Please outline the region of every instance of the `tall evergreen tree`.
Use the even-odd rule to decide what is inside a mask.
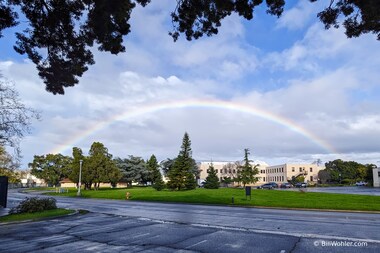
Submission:
[[[253,166],[249,163],[251,162],[248,157],[250,153],[249,154],[249,149],[244,149],[245,154],[243,162],[243,165],[241,165],[239,170],[238,171],[238,177],[241,182],[242,182],[244,187],[245,187],[246,184],[252,183],[256,183],[258,180],[259,179],[255,176],[259,173],[257,165]]]
[[[182,143],[181,149],[173,165],[168,172],[168,176],[169,180],[168,185],[169,188],[175,190],[188,190],[196,188],[196,180],[192,170],[193,168],[193,163],[191,147],[191,142],[188,133],[185,132]]]
[[[218,189],[220,185],[216,171],[214,168],[213,164],[211,163],[207,171],[208,172],[208,176],[206,178],[204,185],[205,188],[210,189]]]
[[[162,176],[160,172],[158,163],[156,158],[153,154],[148,161],[147,164],[148,170],[150,174],[150,179],[152,183],[152,187],[158,191],[159,191],[165,188],[165,184],[162,178]]]

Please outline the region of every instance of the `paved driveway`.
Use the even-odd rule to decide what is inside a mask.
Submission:
[[[351,187],[310,187],[306,188],[306,191],[311,192],[318,192],[331,193],[350,194],[369,195],[376,196],[380,196],[380,188],[364,187],[358,187],[355,186]],[[293,189],[278,189],[280,190],[284,190],[297,191],[300,189],[296,188],[291,188]]]
[[[73,216],[46,221],[13,225],[0,225],[0,252],[135,252],[277,252],[281,253],[290,252],[380,252],[380,214],[331,212],[307,211],[196,205],[112,200],[57,197],[57,202],[60,207],[91,210],[90,214]],[[10,205],[13,205],[28,195],[11,190],[9,197]]]
[[[239,253],[250,252],[276,252],[280,253],[295,252],[378,252],[380,244],[375,242],[335,239],[317,238],[305,236],[295,236],[283,234],[251,232],[247,230],[232,228],[228,229],[209,226],[201,226],[180,224],[173,222],[162,222],[141,218],[135,218],[95,213],[83,215],[77,215],[45,221],[10,225],[4,225],[0,227],[0,252],[16,253],[31,252],[37,253],[62,252],[68,253],[79,252],[180,252],[207,252],[214,253],[235,252]],[[337,243],[341,246],[325,246],[329,243]]]

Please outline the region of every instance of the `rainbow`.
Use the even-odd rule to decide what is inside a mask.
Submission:
[[[120,114],[115,115],[93,125],[85,130],[70,138],[60,145],[54,148],[50,153],[60,153],[72,148],[76,144],[98,131],[107,127],[113,123],[119,121],[124,121],[128,119],[169,109],[196,108],[211,108],[235,111],[252,115],[269,121],[287,128],[292,131],[301,135],[323,149],[326,153],[337,153],[335,149],[328,143],[306,129],[300,126],[288,119],[267,111],[246,105],[228,101],[207,99],[209,100],[191,99],[193,100],[184,100],[167,102],[155,103],[150,104],[126,111]]]

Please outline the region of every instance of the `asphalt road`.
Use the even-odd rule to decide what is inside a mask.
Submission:
[[[103,200],[57,197],[58,206],[69,208],[90,210],[90,214],[74,216],[46,221],[13,225],[7,225],[0,227],[0,252],[11,252],[70,252],[79,250],[87,252],[232,252],[370,252],[379,252],[380,246],[380,214],[303,211],[268,209],[194,205],[108,200]],[[24,194],[11,191],[9,195],[9,201],[11,205],[24,198]]]

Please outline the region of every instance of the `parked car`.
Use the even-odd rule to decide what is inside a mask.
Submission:
[[[295,187],[300,188],[306,188],[308,186],[307,183],[303,182],[298,182],[300,183],[296,183]]]
[[[267,183],[263,185],[257,187],[257,189],[271,189],[278,188],[278,184],[274,182],[269,182],[271,183]]]
[[[284,183],[282,184],[281,184],[280,188],[291,188],[294,186],[292,184],[288,183]]]
[[[367,186],[368,183],[363,181],[359,181],[361,182],[356,182],[356,186]]]

